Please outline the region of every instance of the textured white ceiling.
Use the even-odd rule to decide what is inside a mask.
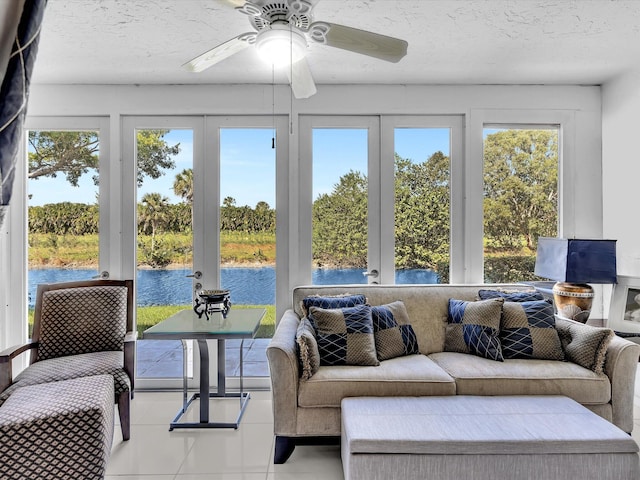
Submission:
[[[396,64],[321,45],[310,45],[307,59],[317,84],[375,83],[380,84],[600,84],[625,71],[640,66],[640,1],[582,0],[315,0],[314,18],[400,38],[409,42],[408,55]],[[33,83],[114,84],[272,83],[272,69],[259,61],[253,48],[249,48],[202,73],[190,73],[181,68],[182,64],[212,47],[251,29],[248,18],[232,8],[242,1],[226,0],[48,0]],[[284,74],[275,72],[276,83],[285,82]]]

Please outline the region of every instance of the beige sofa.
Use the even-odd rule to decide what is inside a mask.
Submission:
[[[340,400],[347,397],[374,396],[517,395],[563,395],[573,399],[628,433],[633,430],[633,402],[635,375],[640,353],[640,346],[615,335],[607,347],[603,375],[567,361],[528,359],[514,359],[498,362],[473,355],[444,351],[448,304],[449,298],[471,301],[477,300],[478,289],[502,287],[526,289],[517,285],[355,285],[350,286],[306,286],[293,289],[292,308],[285,312],[267,349],[273,396],[274,430],[276,441],[274,463],[284,463],[298,444],[332,442],[341,434]],[[380,362],[380,366],[322,366],[309,380],[301,380],[301,367],[297,349],[296,334],[302,313],[299,301],[310,295],[332,296],[345,293],[365,294],[370,305],[383,305],[401,299],[404,303],[419,344],[420,354],[399,357]],[[568,320],[557,319],[556,328],[566,328]]]

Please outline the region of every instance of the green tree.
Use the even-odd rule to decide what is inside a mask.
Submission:
[[[29,131],[29,178],[50,177],[54,178],[58,175],[64,175],[67,181],[74,186],[78,186],[79,178],[90,171],[97,171],[98,165],[99,141],[99,134],[95,131],[35,131]],[[165,169],[175,168],[175,163],[172,157],[180,152],[180,143],[170,146],[164,138],[169,130],[137,130],[137,178],[138,186],[142,185],[145,175],[154,178],[159,178]],[[99,183],[97,173],[93,178],[95,183]]]
[[[450,216],[449,157],[438,151],[422,163],[416,163],[395,154],[395,260],[396,268],[425,268],[436,270],[438,263],[449,258]]]
[[[313,225],[312,239],[313,257],[315,262],[321,265],[325,264],[341,267],[365,268],[367,263],[367,178],[361,172],[351,171],[341,177],[330,194],[322,194],[313,203],[312,221]]]
[[[486,136],[484,151],[484,225],[485,237],[488,249],[518,251],[524,246],[531,251],[535,251],[538,236],[555,236],[557,232],[558,168],[558,136],[556,130],[520,130],[512,129],[497,132]]]

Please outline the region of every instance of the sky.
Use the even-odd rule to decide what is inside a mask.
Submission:
[[[221,165],[221,194],[220,201],[229,196],[234,198],[238,206],[248,205],[254,207],[260,201],[266,201],[271,207],[275,207],[275,151],[272,146],[273,129],[229,129],[220,131]],[[366,172],[367,154],[367,133],[365,129],[315,129],[313,136],[313,197],[330,192],[341,176],[351,170]],[[62,175],[54,179],[42,177],[29,182],[30,205],[40,205],[65,201],[84,203],[95,203],[97,196],[97,189],[92,180],[95,171],[81,176],[78,187],[72,187]],[[450,154],[449,128],[404,128],[395,130],[395,151],[402,157],[421,163],[436,151],[441,151],[446,155]],[[193,163],[193,139],[192,130],[170,130],[164,138],[171,145],[180,143],[180,153],[174,157],[176,167],[157,179],[145,178],[143,185],[138,190],[138,200],[147,192],[158,192],[168,197],[172,204],[181,200],[174,195],[172,187],[176,174],[187,168],[191,168]]]

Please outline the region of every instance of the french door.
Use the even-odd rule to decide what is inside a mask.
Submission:
[[[462,256],[451,255],[454,250],[462,250],[462,215],[458,221],[450,213],[456,209],[461,211],[463,202],[462,163],[463,122],[460,116],[301,116],[300,121],[300,221],[301,227],[300,264],[307,272],[306,283],[323,284],[393,283],[447,283],[461,279]]]
[[[126,243],[137,247],[128,251],[126,263],[137,266],[130,274],[137,277],[137,317],[140,331],[181,309],[191,308],[195,293],[203,289],[230,288],[233,308],[249,308],[255,305],[275,309],[275,257],[276,159],[284,160],[289,141],[284,120],[271,117],[126,117],[123,122],[123,144],[128,193],[123,196],[124,214],[130,217],[126,222],[135,227]],[[182,363],[182,342],[142,340],[137,346],[138,384],[143,388],[171,388],[180,386],[185,364],[190,387],[196,387],[199,374],[197,347],[187,342],[187,364]],[[252,356],[245,351],[244,373],[246,386],[266,387],[269,383],[265,357],[251,364]],[[245,275],[251,282],[233,283],[244,268],[234,268],[231,276],[225,267],[232,257],[244,266],[248,259],[239,257],[246,248],[237,244],[246,242],[246,236],[264,243],[251,245],[251,271]],[[233,363],[240,343],[227,342],[227,386],[234,388],[239,365]],[[156,171],[147,169],[143,157],[151,146],[155,146],[161,168]],[[217,383],[217,342],[210,342],[211,358],[211,386]],[[259,335],[270,336],[269,327],[261,328]],[[256,285],[263,276],[264,284]]]

